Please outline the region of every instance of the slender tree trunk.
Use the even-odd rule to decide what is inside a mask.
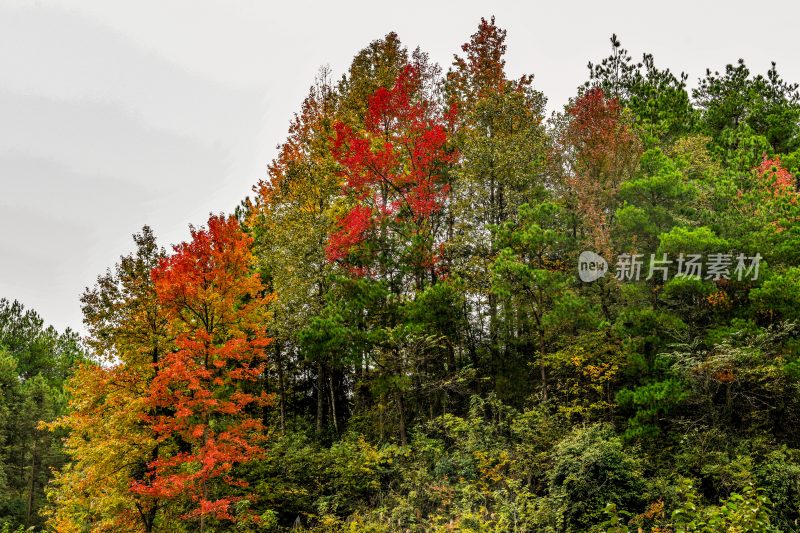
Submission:
[[[490,350],[492,354],[497,354],[498,328],[498,322],[497,318],[498,312],[498,304],[496,296],[491,292],[491,288],[489,288],[488,302],[489,306],[489,328]]]
[[[335,397],[334,380],[333,372],[330,372],[329,375],[330,397],[331,405],[331,415],[333,422],[334,428],[337,435],[339,431],[338,426]]]
[[[158,507],[155,505],[146,512],[145,512],[140,503],[135,504],[144,528],[145,533],[152,533],[153,531],[156,513],[157,513]]]
[[[498,329],[497,319],[498,311],[498,303],[495,295],[492,291],[490,282],[488,289],[489,323],[490,353],[496,358],[497,353]],[[497,206],[496,187],[495,179],[493,171],[493,163],[490,162],[491,173],[490,180],[490,204],[489,223],[494,224],[499,224],[499,214]],[[489,257],[491,258],[495,256],[495,242],[494,235],[490,236]]]
[[[25,528],[28,528],[31,524],[31,520],[34,501],[34,493],[36,486],[36,477],[39,464],[37,460],[37,445],[35,435],[34,433],[31,461],[31,466],[26,508]]]
[[[542,383],[543,400],[545,403],[548,399],[548,388],[545,358],[546,349],[545,348],[544,330],[542,328],[540,315],[535,315],[536,319],[539,347],[540,376]]]
[[[383,443],[385,436],[384,409],[385,409],[385,397],[382,393],[379,399],[379,410],[378,408],[379,416],[379,441]]]
[[[456,371],[455,348],[452,342],[447,342],[447,369],[446,374],[448,379],[454,375]],[[443,391],[442,400],[442,410],[443,414],[447,413],[450,400],[450,395],[445,387]]]
[[[548,387],[546,369],[544,358],[544,354],[543,351],[540,355],[540,377],[542,382],[542,386],[543,400],[545,403],[548,399]]]
[[[282,433],[285,433],[285,420],[286,402],[285,379],[280,343],[275,343],[275,349],[276,365],[278,374],[279,392],[279,403],[280,425],[280,429]]]
[[[406,446],[408,442],[406,429],[405,408],[403,394],[398,392],[399,425],[400,439],[402,446]]]
[[[324,412],[323,393],[324,386],[323,367],[321,363],[317,363],[317,377],[316,381],[317,393],[317,402],[316,425],[316,430],[318,434],[322,434],[322,421]]]

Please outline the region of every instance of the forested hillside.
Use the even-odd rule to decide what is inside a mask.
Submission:
[[[642,532],[800,531],[800,92],[773,68],[755,74],[740,60],[689,85],[688,76],[662,69],[650,54],[634,60],[614,35],[608,56],[589,63],[586,82],[563,109],[549,116],[533,73],[512,79],[506,71],[506,32],[485,19],[444,69],[391,33],[360,50],[342,77],[321,69],[266,174],[232,215],[213,215],[184,242],[166,251],[147,226],[133,238],[132,249],[81,296],[87,339],[44,329],[40,318],[4,301],[0,310],[0,528],[36,527],[61,532],[305,531]]]

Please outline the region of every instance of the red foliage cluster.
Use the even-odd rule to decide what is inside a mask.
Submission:
[[[779,158],[770,159],[765,155],[762,162],[757,168],[757,174],[765,180],[769,180],[769,184],[776,195],[791,192],[795,192],[797,181],[795,177],[787,169],[783,167]]]
[[[366,233],[372,225],[372,211],[368,206],[357,205],[343,217],[339,221],[340,229],[329,237],[329,243],[327,249],[327,255],[330,260],[339,260],[344,259],[351,248],[364,240]]]
[[[341,122],[334,125],[336,134],[333,140],[333,155],[342,168],[341,174],[345,179],[345,191],[356,199],[357,205],[337,221],[339,229],[330,236],[326,254],[330,260],[346,259],[351,250],[368,236],[368,229],[388,223],[409,239],[430,230],[430,217],[441,210],[450,188],[445,181],[445,168],[456,156],[447,150],[448,136],[448,122],[453,116],[436,117],[428,101],[420,96],[421,83],[419,71],[410,65],[403,69],[392,88],[380,88],[369,98],[364,132],[357,132],[350,126]]]

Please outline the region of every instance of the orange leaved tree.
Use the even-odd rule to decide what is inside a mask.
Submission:
[[[175,246],[175,253],[163,259],[152,273],[157,295],[167,315],[177,348],[159,361],[156,377],[151,382],[147,399],[153,411],[145,419],[153,428],[163,448],[160,456],[148,465],[148,475],[131,486],[135,492],[163,499],[186,499],[191,507],[184,518],[198,518],[201,532],[209,519],[234,521],[238,519],[234,504],[246,497],[247,483],[236,476],[236,467],[262,455],[264,439],[263,410],[271,398],[259,387],[265,365],[265,349],[270,340],[266,336],[266,305],[270,299],[253,267],[251,241],[234,217],[211,216],[207,228],[191,228],[192,241]]]

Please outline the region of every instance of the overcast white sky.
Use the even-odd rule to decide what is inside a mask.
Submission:
[[[319,67],[328,63],[338,78],[359,48],[393,30],[410,49],[419,45],[446,68],[483,16],[496,15],[498,24],[508,30],[508,69],[512,75],[534,72],[536,86],[548,96],[551,110],[562,106],[586,76],[586,62],[607,56],[609,35],[615,31],[637,60],[644,50],[654,53],[657,64],[689,73],[692,84],[708,67],[719,69],[743,56],[754,71],[764,72],[773,59],[788,80],[800,80],[800,46],[797,39],[798,8],[794,2],[749,2],[673,1],[656,4],[639,1],[460,2],[308,2],[97,0],[24,2],[0,0],[0,296],[20,300],[57,327],[82,329],[78,296],[95,277],[133,247],[130,235],[149,223],[165,246],[186,239],[188,223],[202,224],[210,212],[231,211],[263,174]]]

